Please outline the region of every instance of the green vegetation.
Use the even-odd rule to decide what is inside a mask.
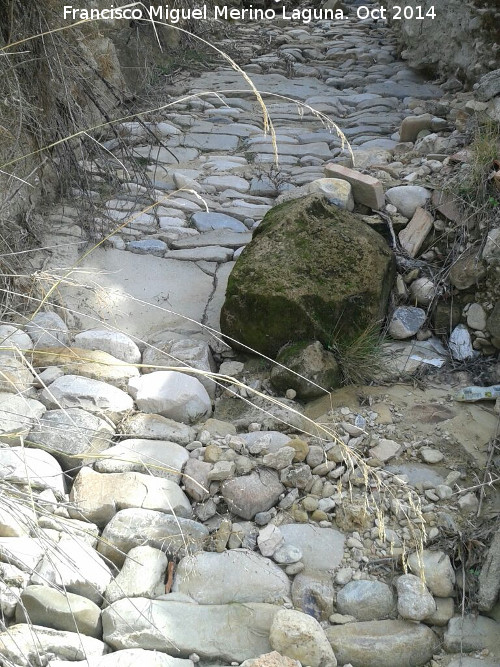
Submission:
[[[497,208],[500,202],[500,182],[495,176],[500,156],[500,124],[488,119],[484,121],[477,118],[471,131],[471,162],[464,178],[459,180],[458,187],[458,193],[469,213],[486,215]]]
[[[385,340],[380,328],[380,323],[376,322],[369,325],[364,329],[352,340],[341,339],[336,342],[334,333],[328,348],[335,356],[341,371],[343,384],[347,385],[354,384],[365,384],[373,380],[382,369],[383,361],[383,353],[382,344]]]

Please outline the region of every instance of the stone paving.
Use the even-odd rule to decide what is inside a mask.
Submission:
[[[262,31],[268,47],[255,47],[256,24],[234,26],[242,53],[254,52],[246,70],[263,96],[276,133],[280,164],[276,165],[271,135],[263,133],[262,110],[242,76],[226,65],[188,81],[175,95],[201,94],[171,108],[145,126],[131,121],[118,127],[127,147],[118,147],[115,138],[103,144],[121,161],[112,163],[113,174],[122,184],[105,202],[96,194],[102,206],[101,219],[93,222],[109,233],[121,222],[125,225],[110,237],[105,246],[95,249],[70,277],[81,287],[61,285],[59,289],[69,307],[88,316],[76,316],[77,327],[86,328],[100,320],[142,339],[160,329],[197,329],[174,313],[178,313],[217,330],[227,279],[235,260],[278,195],[323,177],[326,162],[352,166],[349,150],[343,149],[332,123],[337,123],[351,144],[357,168],[393,161],[392,152],[399,141],[395,133],[418,100],[441,97],[441,88],[428,83],[397,58],[395,43],[387,28],[372,21],[348,20],[341,24],[325,21],[309,25],[265,25]],[[42,260],[47,271],[71,266],[81,250],[80,210],[65,204],[51,213],[52,228],[42,245],[60,247]],[[93,163],[89,177],[98,191],[104,176]],[[146,189],[137,173],[137,163],[144,167],[152,185]],[[88,290],[97,283],[105,292]],[[203,91],[218,91],[207,96]]]

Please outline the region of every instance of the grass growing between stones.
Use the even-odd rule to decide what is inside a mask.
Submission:
[[[343,383],[347,385],[358,385],[370,382],[384,369],[384,356],[383,345],[385,338],[384,334],[380,329],[380,323],[374,322],[363,330],[351,341],[335,342],[335,336],[332,336],[332,343],[327,347],[335,355],[341,371]]]

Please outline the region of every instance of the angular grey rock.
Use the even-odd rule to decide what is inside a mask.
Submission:
[[[290,583],[286,574],[273,562],[247,549],[234,549],[221,553],[201,553],[182,559],[177,566],[172,591],[187,594],[199,604],[206,605],[237,603],[262,602],[280,604],[290,596]]]
[[[220,460],[215,462],[208,474],[208,482],[216,481],[223,481],[233,477],[236,469],[236,465],[233,461],[229,461]]]
[[[191,518],[192,514],[190,502],[178,485],[170,480],[134,472],[110,474],[100,474],[85,466],[80,471],[73,483],[70,495],[70,500],[73,504],[69,510],[71,517],[89,521],[101,527],[105,526],[119,510],[131,508],[140,508],[158,511],[186,518]]]
[[[275,505],[284,489],[275,472],[270,469],[264,468],[257,472],[224,482],[221,488],[221,492],[231,512],[245,519],[250,520],[259,512],[266,511]]]
[[[462,324],[458,324],[453,330],[449,339],[449,345],[452,357],[458,361],[465,361],[472,358],[475,354],[472,345],[471,337],[467,327]]]
[[[98,548],[99,553],[110,560],[120,568],[123,564],[125,557],[132,548],[142,545],[147,545],[160,549],[169,556],[178,558],[201,551],[209,530],[203,525],[191,520],[173,516],[151,510],[139,509],[126,509],[117,513],[104,529]]]
[[[37,490],[50,489],[61,498],[65,492],[65,487],[63,473],[61,467],[55,458],[47,452],[37,449],[31,449],[16,446],[8,448],[0,448],[0,468],[2,472],[2,480],[7,483],[25,485],[30,485]]]
[[[100,381],[75,375],[66,375],[57,379],[48,387],[41,392],[40,399],[48,409],[62,409],[79,407],[91,413],[107,417],[115,423],[133,409],[133,399],[123,391],[113,386]]]
[[[242,440],[250,451],[251,446],[255,444],[259,441],[266,443],[261,453],[276,453],[280,449],[289,443],[291,437],[278,431],[269,431],[255,431],[248,433],[241,433],[237,436]]]
[[[70,343],[69,334],[67,325],[57,313],[53,312],[39,312],[26,324],[25,329],[33,342],[34,349],[39,349],[66,346]]]
[[[392,440],[382,438],[374,447],[370,448],[369,452],[371,456],[375,458],[384,463],[398,455],[402,448],[400,444]],[[359,619],[362,620],[372,620],[370,619]]]
[[[303,553],[302,561],[305,566],[305,572],[313,570],[324,571],[334,569],[339,566],[343,558],[345,538],[343,534],[337,530],[329,528],[322,528],[312,525],[295,523],[280,526],[280,530],[285,540],[285,546],[291,545],[299,548]]]
[[[111,331],[103,329],[93,329],[78,333],[75,337],[75,345],[80,348],[94,350],[100,350],[128,363],[135,364],[141,362],[141,353],[135,342],[127,335],[119,331]]]
[[[126,439],[106,450],[102,457],[93,465],[96,471],[106,473],[140,472],[163,478],[179,483],[182,470],[189,458],[188,451],[176,443],[163,440],[134,439]]]
[[[138,546],[129,551],[122,568],[118,575],[107,586],[104,596],[105,604],[109,605],[120,599],[138,597],[155,598],[165,593],[165,576],[168,560],[164,553],[158,549],[148,546]]]
[[[129,391],[134,398],[139,409],[144,412],[158,414],[181,422],[192,423],[210,415],[212,407],[209,395],[201,383],[195,378],[176,371],[156,371],[152,373],[131,379],[129,383]]]
[[[421,621],[433,614],[436,610],[436,605],[424,582],[419,577],[409,574],[398,577],[396,584],[398,596],[398,611],[401,617],[413,621]]]
[[[48,660],[53,658],[72,661],[98,658],[109,652],[109,647],[102,641],[79,633],[56,630],[40,626],[23,623],[11,626],[5,631],[0,633],[0,653],[3,659],[19,667],[33,667],[34,665],[47,664]]]
[[[411,219],[415,213],[416,209],[419,207],[425,208],[426,203],[430,200],[431,194],[426,188],[419,186],[413,186],[397,186],[389,189],[386,193],[386,197],[391,204],[393,204],[404,217]]]
[[[160,335],[160,340],[156,341],[151,346],[146,348],[143,354],[143,363],[152,366],[186,366],[213,373],[217,371],[209,345],[204,341],[186,338],[180,338],[179,334],[167,333]],[[193,374],[193,376],[202,383],[211,398],[215,396],[216,385],[214,381],[200,374]],[[144,368],[142,373],[146,374],[155,370],[154,368]]]
[[[180,657],[186,657],[195,652],[201,659],[209,662],[220,661],[228,663],[232,661],[241,662],[247,659],[256,657],[271,650],[268,638],[272,621],[279,607],[263,603],[255,603],[220,605],[200,605],[175,601],[137,598],[119,600],[102,612],[104,641],[116,650],[139,647],[163,652]]]
[[[340,613],[354,616],[357,620],[362,621],[381,620],[389,617],[394,613],[396,608],[394,595],[390,587],[385,583],[378,581],[359,580],[350,582],[339,591],[337,595],[337,608]]]
[[[26,437],[34,425],[46,410],[45,406],[39,401],[19,395],[6,392],[0,392],[0,441],[13,445],[20,444],[22,436]]]
[[[425,583],[433,595],[439,597],[446,598],[453,595],[455,583],[455,572],[451,563],[450,558],[444,551],[432,551],[426,549],[420,554],[414,553],[409,556],[408,563],[411,572],[418,576],[423,567]]]
[[[187,425],[159,415],[139,413],[128,417],[120,424],[120,433],[122,437],[170,441],[182,445],[186,445],[195,440],[195,432],[193,428]]]
[[[258,547],[262,555],[266,557],[271,557],[279,546],[283,545],[284,540],[280,530],[276,525],[270,523],[260,530],[257,540]]]
[[[303,489],[307,486],[311,479],[312,475],[310,467],[304,463],[300,463],[288,467],[282,470],[281,469],[280,478],[281,482],[287,487]],[[332,465],[334,467],[333,462]]]
[[[391,337],[397,340],[407,339],[416,334],[424,324],[426,318],[426,314],[424,310],[420,308],[409,306],[401,306],[396,308],[391,318],[388,331]]]
[[[46,549],[46,554],[36,567],[36,572],[32,575],[31,583],[42,585],[51,585],[81,596],[85,597],[99,605],[102,601],[102,596],[112,577],[111,570],[104,560],[88,543],[72,535],[63,535],[54,549]]]
[[[16,623],[30,623],[59,630],[74,632],[80,632],[85,635],[97,638],[102,637],[101,610],[97,605],[85,597],[62,591],[42,585],[29,585],[23,592],[19,603],[16,609]]]
[[[347,168],[343,166],[335,164],[328,164],[325,168],[325,175],[329,177],[338,178],[345,180],[351,184],[354,203],[366,205],[373,210],[380,210],[383,208],[385,201],[384,189],[382,183],[377,179],[353,169]],[[360,156],[359,153],[354,155],[356,163],[361,169],[363,166],[360,162]]]
[[[210,484],[208,476],[212,468],[211,464],[205,462],[195,458],[189,458],[185,467],[183,480],[186,494],[197,502],[204,502],[209,496],[209,488]]]
[[[106,420],[79,408],[68,408],[63,410],[49,410],[38,421],[36,425],[30,432],[28,438],[28,443],[35,446],[39,445],[51,452],[66,471],[84,464],[89,464],[104,450],[111,444],[115,431],[113,427]]]
[[[316,619],[301,612],[282,608],[275,616],[271,626],[269,640],[273,649],[284,655],[297,660],[302,664],[312,667],[336,667],[337,661],[331,646],[322,628]]]
[[[265,466],[277,470],[281,470],[291,465],[296,453],[293,447],[286,446],[280,448],[277,452],[264,455],[262,461]]]

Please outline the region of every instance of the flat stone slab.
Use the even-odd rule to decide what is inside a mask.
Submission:
[[[103,611],[103,640],[115,649],[142,648],[164,652],[184,659],[194,652],[203,660],[218,661],[228,664],[233,661],[240,663],[248,659],[257,657],[272,650],[268,638],[273,619],[280,607],[263,603],[255,603],[220,605],[200,605],[168,600],[139,598],[119,600]]]
[[[196,121],[190,128],[190,132],[199,133],[207,133],[233,135],[239,137],[247,137],[254,134],[263,134],[262,130],[254,125],[246,123],[239,123],[225,124],[221,126],[211,122],[203,121]]]
[[[290,581],[283,571],[269,559],[246,549],[233,549],[222,553],[213,553],[205,552],[181,560],[177,567],[172,590],[189,595],[200,604],[218,604],[258,602],[281,604],[284,599],[290,596]]]
[[[134,156],[147,160],[149,164],[161,163],[171,165],[177,165],[192,161],[198,157],[199,153],[195,148],[181,146],[165,148],[161,147],[146,146],[144,147],[134,148],[132,152]]]
[[[227,229],[236,232],[248,232],[247,228],[243,223],[229,215],[222,213],[198,212],[192,215],[191,221],[196,229],[201,232],[208,232],[212,230],[218,230]]]
[[[199,149],[203,151],[217,150],[224,151],[232,151],[236,149],[239,141],[238,136],[227,134],[198,133],[189,132],[182,141],[182,145],[186,147]]]
[[[385,97],[395,97],[399,99],[403,99],[409,97],[420,99],[438,99],[443,96],[443,92],[439,87],[424,83],[420,84],[412,82],[397,81],[387,80],[382,82],[370,84],[366,87],[366,92],[379,94]]]
[[[311,525],[297,524],[289,524],[280,526],[280,530],[284,538],[284,546],[288,545],[298,547],[302,552],[303,556],[302,560],[306,570],[317,570],[322,571],[331,570],[339,566],[343,557],[345,538],[343,534],[337,530],[326,528],[321,528]]]
[[[280,74],[272,73],[270,74],[252,74],[252,80],[258,91],[271,91],[275,94],[279,94],[296,99],[304,100],[315,95],[325,95],[325,84],[317,79],[309,77],[301,77],[297,79],[290,79]],[[214,72],[204,72],[197,85],[197,80],[191,80],[184,90],[192,92],[199,90],[221,90],[226,89],[238,91],[239,96],[256,101],[255,94],[249,89],[248,85],[239,73],[228,69]],[[267,99],[263,92],[264,101]],[[272,102],[276,98],[270,98]],[[295,104],[294,110],[298,109]]]
[[[228,262],[232,257],[234,250],[218,246],[205,246],[196,248],[173,250],[168,253],[168,258],[183,261],[206,261],[219,263]]]
[[[171,247],[176,250],[187,249],[210,246],[222,246],[226,248],[238,248],[248,244],[252,239],[252,235],[249,231],[241,232],[235,232],[228,229],[223,229],[205,232],[195,236],[182,238],[171,242]]]
[[[97,248],[80,266],[75,276],[75,286],[60,284],[59,289],[65,306],[75,311],[76,329],[85,330],[106,323],[131,336],[142,340],[158,330],[185,328],[186,321],[183,315],[200,322],[212,290],[214,280],[193,263],[161,258],[150,255],[140,255],[114,249],[102,250]],[[97,282],[99,289],[94,289]]]
[[[314,142],[314,143],[294,145],[296,144],[278,143],[278,155],[290,155],[295,157],[299,157],[307,155],[311,155],[315,157],[324,158],[328,158],[332,156],[332,152],[327,143],[321,142]],[[260,143],[258,144],[254,144],[249,147],[249,151],[253,153],[266,154],[274,154],[274,149],[272,143]]]

